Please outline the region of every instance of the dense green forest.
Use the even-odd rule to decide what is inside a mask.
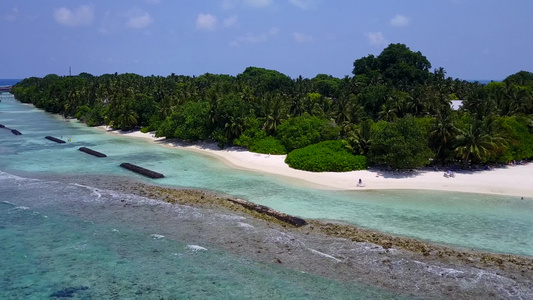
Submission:
[[[366,164],[387,166],[393,168],[413,168],[431,164],[467,166],[471,164],[502,163],[533,158],[533,73],[524,71],[509,76],[502,82],[492,82],[486,85],[447,77],[444,68],[433,69],[426,57],[402,44],[391,44],[377,56],[371,55],[355,60],[352,77],[337,78],[324,74],[319,74],[311,79],[299,77],[294,79],[276,71],[251,66],[236,76],[207,74],[196,77],[175,75],[145,77],[131,73],[96,76],[86,73],[64,77],[52,74],[41,78],[26,78],[11,89],[18,100],[66,117],[75,117],[91,126],[106,124],[114,128],[124,130],[142,128],[142,132],[155,131],[158,137],[177,138],[189,141],[210,140],[216,141],[220,147],[235,145],[246,147],[255,152],[277,154],[292,153],[287,157],[293,167],[317,171],[338,170],[342,171],[365,168]],[[451,100],[463,99],[461,109],[452,110]],[[336,159],[323,160],[324,155]]]

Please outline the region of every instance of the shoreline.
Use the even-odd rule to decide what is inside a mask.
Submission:
[[[126,132],[110,129],[105,126],[99,126],[98,129],[110,133],[128,137],[148,140],[161,145],[198,153],[219,159],[232,168],[281,176],[297,183],[318,189],[345,190],[426,190],[483,194],[489,194],[527,198],[533,198],[533,164],[507,166],[491,170],[471,171],[457,171],[454,178],[448,178],[444,176],[445,170],[430,170],[426,169],[398,172],[392,171],[364,170],[339,173],[335,172],[325,172],[319,173],[292,169],[284,162],[286,155],[270,155],[254,153],[238,147],[232,147],[221,149],[214,143],[203,142],[195,143],[188,143],[175,139],[155,138],[152,133],[142,133],[138,131]],[[357,183],[360,178],[365,186],[358,187]]]
[[[383,233],[333,221],[308,219],[308,225],[295,227],[266,214],[255,211],[234,202],[234,198],[207,191],[188,189],[179,189],[142,183],[130,178],[90,176],[66,176],[53,178],[60,181],[86,185],[100,189],[104,192],[108,190],[144,197],[178,206],[182,205],[201,210],[201,214],[208,217],[204,220],[198,218],[181,220],[171,209],[164,220],[172,220],[173,226],[188,226],[193,231],[185,236],[197,242],[201,236],[201,244],[222,249],[236,255],[298,271],[332,279],[339,282],[364,284],[411,297],[469,299],[501,299],[510,289],[527,298],[531,292],[533,257],[501,253],[494,253],[459,247],[450,246]],[[122,197],[108,204],[118,206],[123,211],[139,210],[143,206]],[[229,223],[223,226],[211,221],[222,218]],[[163,211],[153,215],[159,216]],[[411,284],[417,282],[416,288]]]

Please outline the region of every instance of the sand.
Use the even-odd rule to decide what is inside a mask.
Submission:
[[[326,172],[318,173],[292,169],[284,162],[286,155],[270,155],[253,153],[238,147],[232,147],[221,149],[214,143],[186,143],[181,141],[157,138],[151,133],[143,133],[139,131],[125,132],[114,130],[102,126],[98,128],[108,132],[134,138],[148,139],[163,145],[204,154],[221,159],[230,167],[281,176],[296,183],[322,189],[349,190],[382,189],[438,190],[445,191],[506,195],[533,199],[533,164],[500,167],[491,170],[471,171],[458,171],[454,173],[455,177],[444,177],[445,170],[424,169],[420,170],[397,172],[391,171],[367,170],[337,173],[338,172]],[[362,180],[363,186],[358,186],[358,179]]]

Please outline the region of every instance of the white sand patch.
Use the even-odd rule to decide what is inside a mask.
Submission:
[[[323,189],[350,190],[396,189],[429,190],[436,190],[505,195],[533,198],[533,164],[509,166],[488,171],[468,172],[456,172],[454,178],[448,178],[444,177],[444,171],[430,171],[426,170],[403,173],[383,172],[379,177],[377,171],[371,171],[367,170],[338,173],[334,172],[327,172],[317,173],[292,169],[284,162],[286,155],[273,155],[253,153],[241,148],[235,147],[220,149],[213,143],[200,143],[190,144],[174,140],[166,140],[162,138],[155,138],[153,133],[110,131],[106,126],[100,126],[99,129],[129,137],[149,139],[163,145],[204,154],[221,159],[230,167],[282,176],[297,183]],[[359,178],[363,183],[364,187],[357,187]]]

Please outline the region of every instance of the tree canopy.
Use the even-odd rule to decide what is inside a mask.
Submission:
[[[356,76],[362,75],[368,78],[379,78],[387,84],[404,91],[414,84],[423,84],[429,79],[430,75],[431,64],[425,56],[420,52],[413,52],[405,44],[390,44],[376,58],[372,55],[359,59],[354,62],[353,74]]]
[[[391,44],[377,56],[371,55],[354,60],[352,77],[336,78],[327,74],[319,74],[310,79],[300,76],[294,79],[280,72],[257,67],[249,67],[236,76],[211,74],[207,73],[198,77],[172,74],[168,76],[142,76],[130,73],[94,75],[82,73],[77,76],[59,76],[52,73],[42,78],[32,77],[24,79],[12,88],[12,92],[20,102],[30,103],[49,112],[77,118],[91,126],[106,124],[116,129],[130,129],[141,128],[144,132],[155,131],[157,136],[187,140],[213,140],[220,146],[239,145],[257,152],[279,154],[330,141],[346,141],[341,143],[327,143],[307,151],[317,151],[327,144],[329,151],[349,151],[354,154],[367,156],[369,164],[381,164],[396,168],[412,168],[432,163],[453,164],[504,163],[508,161],[533,158],[533,72],[521,71],[507,77],[504,81],[484,84],[447,77],[443,67],[432,71],[430,62],[422,53],[413,51],[404,44]],[[449,104],[452,99],[463,99],[460,110],[453,110]]]

